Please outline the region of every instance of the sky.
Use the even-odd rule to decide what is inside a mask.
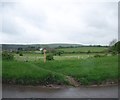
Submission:
[[[0,1],[0,43],[4,43],[6,44],[10,43],[15,44],[32,44],[37,43],[35,44],[62,43],[74,43],[81,44],[98,45],[96,44],[104,45],[108,45],[113,39],[117,39],[118,37],[118,2],[114,0],[104,0],[90,1],[85,0],[84,2],[81,0],[4,0]],[[102,2],[97,2],[97,1],[101,1]]]

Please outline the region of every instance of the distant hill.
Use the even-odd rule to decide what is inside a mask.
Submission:
[[[33,49],[46,48],[53,48],[66,47],[78,47],[83,45],[77,44],[63,44],[59,43],[61,44],[32,44],[26,45],[12,44],[2,44],[2,49],[5,50],[12,50],[10,49],[15,50],[16,50],[21,48],[25,50],[26,49],[31,49],[35,48]]]
[[[67,44],[61,43],[59,44],[48,44],[47,46],[51,48],[64,47],[75,47],[84,46],[80,44]]]

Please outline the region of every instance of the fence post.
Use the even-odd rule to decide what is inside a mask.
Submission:
[[[44,63],[46,63],[46,49],[45,47],[43,51],[44,53]]]

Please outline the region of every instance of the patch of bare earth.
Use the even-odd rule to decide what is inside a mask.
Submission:
[[[67,76],[66,77],[67,79],[70,84],[71,85],[77,87],[81,85],[72,77],[68,76]]]

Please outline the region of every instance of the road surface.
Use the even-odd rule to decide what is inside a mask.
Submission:
[[[118,86],[114,86],[98,87],[75,87],[77,88],[72,87],[56,88],[52,88],[36,86],[17,86],[11,85],[13,86],[9,85],[3,85],[2,90],[2,94],[3,98],[118,98]]]

